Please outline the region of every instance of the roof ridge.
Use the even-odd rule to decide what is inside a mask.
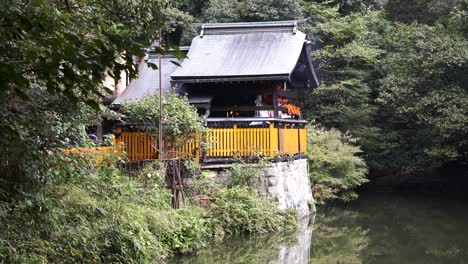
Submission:
[[[247,22],[225,23],[207,23],[201,24],[201,28],[200,37],[203,37],[205,35],[212,35],[235,34],[241,34],[261,32],[284,33],[291,33],[295,34],[298,30],[298,24],[305,23],[306,19],[300,20],[277,21],[257,22]]]
[[[198,24],[200,25],[206,29],[207,28],[230,28],[235,27],[233,28],[246,27],[267,27],[288,26],[293,26],[298,24],[302,24],[306,22],[306,19],[302,19],[298,20],[290,20],[274,21],[252,22],[240,22],[218,23],[202,23]]]

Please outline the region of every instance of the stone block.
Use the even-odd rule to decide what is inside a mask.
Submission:
[[[269,177],[268,180],[268,186],[276,186],[278,183],[278,179],[275,177]]]
[[[276,195],[278,194],[278,190],[277,190],[276,186],[272,187],[268,187],[268,193],[271,195]]]

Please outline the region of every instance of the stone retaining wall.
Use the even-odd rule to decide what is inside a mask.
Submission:
[[[260,195],[265,195],[277,197],[280,209],[292,208],[297,210],[300,218],[315,213],[315,208],[312,195],[311,186],[308,173],[308,165],[306,159],[293,160],[295,161],[271,163],[267,167],[259,169],[254,181],[255,187]],[[231,176],[229,170],[212,169],[204,169],[209,172],[214,181],[224,184],[228,182]]]

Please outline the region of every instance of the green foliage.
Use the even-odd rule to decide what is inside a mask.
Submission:
[[[427,24],[431,24],[435,22],[442,17],[447,16],[459,2],[463,2],[460,0],[394,0],[388,2],[385,7],[389,19],[405,23],[411,23],[414,21]]]
[[[275,202],[271,198],[265,197],[259,197],[253,189],[244,187],[233,187],[228,189],[223,188],[213,194],[211,198],[211,205],[209,209],[211,222],[216,236],[224,235],[224,233],[230,234],[249,233],[264,233],[288,229],[295,229],[297,226],[297,213],[293,210],[279,211]]]
[[[367,168],[365,161],[359,155],[361,152],[360,148],[355,145],[356,141],[350,136],[333,129],[331,130],[326,130],[313,126],[309,126],[307,131],[308,147],[309,171],[313,187],[314,200],[319,204],[323,204],[328,200],[337,199],[345,201],[349,201],[358,197],[354,190],[357,187],[368,181],[366,178]]]
[[[47,177],[49,181],[55,180],[56,181],[73,181],[78,180],[91,174],[103,171],[104,174],[106,170],[112,170],[116,169],[118,165],[123,163],[123,158],[117,149],[112,146],[99,149],[89,148],[82,148],[60,149],[48,152],[46,177]]]
[[[65,263],[140,263],[159,262],[169,255],[176,253],[186,253],[204,248],[213,237],[221,238],[227,234],[254,233],[263,233],[286,229],[294,229],[297,221],[295,212],[278,210],[275,202],[270,199],[258,197],[254,191],[245,187],[236,187],[232,189],[217,185],[210,187],[209,183],[195,184],[195,188],[199,187],[198,192],[210,195],[211,204],[207,208],[192,206],[177,210],[170,209],[171,195],[169,191],[160,187],[160,181],[164,179],[164,167],[157,162],[149,164],[140,173],[142,178],[130,178],[117,167],[118,156],[113,152],[99,154],[90,152],[73,152],[61,150],[50,156],[49,184],[35,191],[11,193],[6,187],[11,184],[0,178],[0,221],[3,227],[0,231],[0,261],[7,263],[34,263],[38,262]],[[189,190],[188,195],[198,194]],[[99,159],[103,165],[97,167]]]
[[[142,188],[140,184],[121,174],[118,170],[114,170],[65,181],[60,180],[36,193],[24,193],[9,202],[0,202],[2,210],[0,218],[4,227],[0,232],[1,241],[0,246],[0,259],[4,259],[7,263],[23,263],[23,261],[40,259],[49,262],[73,263],[80,262],[107,262],[144,263],[160,259],[173,252],[185,252],[204,247],[209,237],[210,231],[205,211],[195,208],[190,208],[173,211],[169,207],[170,196],[169,192],[158,187]]]
[[[86,0],[46,1],[7,0],[0,3],[0,100],[0,129],[2,133],[0,140],[0,159],[9,163],[7,170],[18,182],[33,181],[35,186],[39,180],[44,182],[47,169],[47,151],[54,148],[68,146],[67,140],[80,141],[84,134],[84,127],[99,122],[98,113],[105,111],[100,104],[104,96],[109,96],[111,91],[103,86],[103,79],[107,75],[118,80],[121,72],[126,72],[128,77],[135,78],[137,71],[133,56],[143,56],[143,48],[149,47],[158,36],[158,29],[163,28],[169,31],[176,25],[188,20],[180,19],[176,22],[170,19],[182,16],[181,12],[176,10],[165,0],[130,0],[103,2]],[[166,48],[158,51],[164,52]]]
[[[259,172],[268,165],[269,161],[265,158],[259,157],[258,161],[252,163],[246,162],[243,158],[239,158],[237,162],[233,163],[229,170],[230,176],[230,182],[226,185],[229,187],[246,187],[253,186],[255,177],[258,177]]]
[[[144,166],[144,168],[139,171],[138,172],[140,180],[144,183],[145,186],[150,187],[154,187],[156,186],[163,187],[165,183],[166,177],[166,171],[167,169],[164,163],[162,163],[158,160],[154,161],[152,161]]]
[[[182,176],[187,178],[189,177],[193,178],[197,177],[202,174],[201,165],[195,160],[185,160],[184,159],[183,164]]]
[[[204,22],[241,22],[264,21],[275,21],[297,19],[302,18],[302,9],[300,0],[250,0],[242,1],[236,0],[232,1],[226,0],[211,0],[204,4],[205,6],[202,16]]]
[[[168,249],[163,246],[153,234],[164,230],[164,225],[156,226],[162,220],[154,217],[162,214],[159,210],[169,210],[168,206],[160,202],[169,199],[169,194],[160,190],[143,191],[138,185],[116,172],[90,176],[54,184],[35,193],[24,193],[8,203],[2,202],[10,207],[6,214],[0,217],[6,228],[1,231],[1,237],[7,241],[8,247],[0,247],[0,255],[9,263],[21,263],[27,259],[42,259],[49,262],[125,262],[132,263],[141,262],[145,259],[166,254]],[[150,228],[157,228],[151,233]]]
[[[190,14],[196,22],[203,23],[210,22],[214,23],[235,22],[251,22],[276,21],[302,19],[303,15],[302,0],[236,0],[232,1],[226,0],[180,0],[178,6],[181,10]],[[178,32],[181,45],[190,45],[191,39],[199,33],[194,25],[186,25]]]
[[[47,160],[49,150],[57,148],[70,146],[72,137],[74,142],[83,142],[86,137],[84,128],[86,125],[95,124],[97,120],[95,113],[91,108],[84,103],[72,104],[68,99],[57,96],[49,96],[41,87],[36,90],[28,93],[35,98],[34,102],[26,101],[10,96],[0,96],[0,101],[5,102],[0,105],[0,130],[3,131],[0,140],[0,160],[8,160],[9,164],[8,170],[17,171],[14,176],[19,182],[22,177],[31,180],[46,180],[45,174],[48,168]]]
[[[431,27],[415,24],[410,26],[398,25],[387,37],[387,48],[390,52],[383,61],[383,68],[386,73],[385,77],[381,80],[381,87],[376,102],[379,107],[383,122],[379,122],[380,134],[379,138],[369,138],[370,144],[379,145],[383,151],[374,156],[370,157],[372,161],[377,163],[379,159],[385,160],[384,169],[392,171],[398,171],[403,169],[405,173],[414,173],[431,171],[450,161],[462,160],[467,157],[468,115],[468,91],[466,90],[468,65],[468,39],[459,32],[452,32],[441,25]]]
[[[186,142],[191,139],[195,139],[196,135],[205,132],[205,120],[198,114],[195,106],[189,104],[187,97],[182,97],[172,93],[171,95],[163,97],[162,103],[163,107],[162,117],[163,123],[163,132],[165,139],[165,143],[167,147],[177,146]],[[124,105],[123,111],[129,118],[133,122],[140,124],[143,129],[156,138],[158,138],[159,119],[160,115],[159,110],[159,95],[149,95],[142,100],[129,102]]]
[[[267,160],[260,158],[258,162],[252,164],[240,159],[229,168],[230,180],[226,186],[218,185],[214,185],[209,188],[198,189],[204,194],[209,196],[210,200],[210,204],[209,211],[216,237],[222,236],[226,233],[228,234],[251,233],[265,233],[282,230],[293,230],[297,228],[297,212],[294,210],[278,210],[276,201],[273,197],[259,196],[253,187],[255,184],[255,177],[258,177],[259,172],[268,164]]]
[[[164,26],[171,28],[166,22],[172,9],[166,0],[152,0],[148,1],[134,0],[113,1],[105,5],[98,2],[86,0],[52,1],[20,1],[8,0],[1,3],[2,28],[0,37],[2,42],[0,51],[2,55],[1,66],[2,77],[0,85],[2,94],[12,91],[22,98],[29,97],[27,93],[33,83],[42,86],[51,94],[60,94],[75,102],[82,100],[96,106],[98,101],[92,95],[104,96],[102,76],[106,68],[111,68],[116,79],[122,70],[128,72],[132,78],[137,74],[137,68],[133,61],[133,55],[143,55],[141,48],[150,46],[158,36],[158,29]],[[125,17],[119,13],[126,9]]]
[[[322,5],[330,7],[336,7],[338,12],[343,15],[348,15],[348,14],[361,12],[364,13],[368,10],[372,9],[373,10],[378,10],[382,9],[385,5],[386,1],[376,0],[310,0],[304,2],[312,2],[319,3]]]
[[[307,97],[305,103],[305,116],[310,119],[314,118],[321,124],[327,127],[334,127],[344,131],[349,130],[356,131],[372,125],[372,114],[375,109],[371,102],[372,86],[378,73],[375,67],[384,52],[378,45],[381,37],[378,32],[385,32],[387,25],[382,19],[382,14],[377,11],[368,11],[364,13],[354,13],[344,16],[339,13],[339,7],[315,3],[307,3],[306,8],[307,13],[312,17],[309,27],[314,37],[313,41],[324,46],[320,50],[314,51],[312,55],[319,63],[317,70],[322,83],[321,87],[311,92]]]
[[[466,15],[467,0],[462,1],[438,1],[438,5],[431,5],[423,1],[413,1],[414,5],[401,5],[399,9],[424,4],[428,9],[441,7],[436,17],[427,17],[429,25],[415,23],[406,25],[388,20],[387,14],[382,11],[370,8],[343,12],[341,1],[306,2],[305,7],[306,13],[311,19],[307,30],[314,34],[313,40],[320,49],[314,52],[312,56],[318,63],[317,71],[322,82],[321,87],[309,93],[305,99],[304,113],[308,119],[313,120],[328,128],[336,128],[343,132],[351,131],[359,140],[372,173],[376,176],[397,176],[415,174],[430,174],[449,163],[459,163],[462,167],[467,156],[466,91],[467,52]],[[388,3],[386,9],[395,8],[397,1]],[[419,15],[426,12],[423,7],[418,7]]]
[[[463,0],[458,4],[450,14],[450,15],[444,22],[446,26],[446,29],[452,32],[460,34],[460,36],[464,36],[465,39],[468,38],[468,2],[467,0]]]

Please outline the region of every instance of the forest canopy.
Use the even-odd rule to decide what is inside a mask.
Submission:
[[[308,95],[306,115],[327,127],[337,128],[344,132],[348,131],[358,138],[373,175],[406,175],[431,174],[452,163],[466,168],[468,124],[468,82],[466,73],[468,69],[467,14],[468,1],[438,1],[437,5],[424,4],[428,1],[409,1],[408,5],[396,5],[393,0],[382,6],[372,2],[357,1],[360,5],[347,5],[353,2],[327,1],[322,3],[306,1],[305,10],[317,49],[313,54],[322,86]],[[414,8],[414,12],[404,13],[400,10],[406,8]]]

